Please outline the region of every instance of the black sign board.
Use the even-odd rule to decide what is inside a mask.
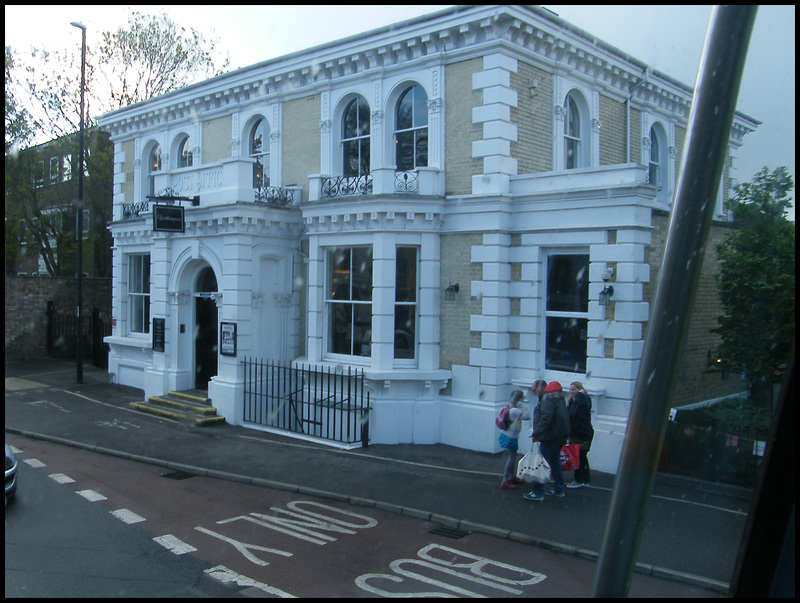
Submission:
[[[237,324],[229,322],[220,322],[220,354],[228,356],[236,356],[237,340]]]
[[[165,318],[153,318],[153,338],[152,347],[154,351],[161,352],[165,351]]]
[[[153,208],[153,231],[176,232],[185,232],[184,208],[181,206],[155,205]]]

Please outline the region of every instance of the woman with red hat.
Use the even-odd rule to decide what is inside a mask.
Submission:
[[[544,494],[559,497],[565,497],[565,486],[560,457],[561,449],[566,444],[570,431],[570,421],[561,385],[555,381],[548,384],[545,390],[545,396],[535,408],[533,419],[533,440],[540,442],[540,451],[547,461],[551,468],[551,474],[554,481],[554,488],[545,492],[543,484],[534,483],[533,491],[524,495],[525,500],[538,501],[544,500]]]

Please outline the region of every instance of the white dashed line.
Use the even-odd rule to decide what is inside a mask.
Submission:
[[[41,468],[46,466],[46,465],[37,459],[33,458],[29,459],[26,459],[22,462],[24,462],[33,468]]]
[[[196,548],[180,540],[171,534],[166,535],[153,538],[153,540],[167,549],[176,555],[180,555],[196,551]]]
[[[119,509],[111,512],[111,514],[122,521],[127,524],[132,524],[142,522],[146,519],[138,515],[127,509]]]
[[[59,473],[51,474],[50,473],[49,477],[58,483],[62,484],[73,483],[76,481],[65,474]]]
[[[78,494],[82,496],[91,502],[94,502],[102,500],[106,500],[108,498],[92,490],[83,490],[81,491],[77,491],[77,495]]]

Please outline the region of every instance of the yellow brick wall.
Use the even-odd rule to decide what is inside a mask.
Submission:
[[[482,301],[471,296],[471,281],[482,279],[482,265],[470,262],[472,246],[481,244],[483,236],[479,233],[441,236],[441,258],[442,290],[440,333],[440,368],[449,369],[454,365],[469,365],[469,355],[470,347],[481,347],[481,333],[470,332],[470,315],[482,313]],[[451,284],[459,284],[459,291],[453,300],[445,300],[444,289]]]
[[[626,163],[626,144],[628,137],[625,104],[600,94],[599,118],[602,124],[600,131],[600,166]]]
[[[321,160],[320,153],[320,95],[316,95],[288,101],[283,105],[283,113],[284,133],[281,137],[282,151],[283,186],[303,186],[302,198],[307,199],[309,186],[308,175],[319,173]]]
[[[216,162],[231,156],[231,137],[232,119],[230,115],[229,115],[203,122],[202,164],[204,164]]]
[[[518,127],[518,141],[511,144],[511,156],[518,161],[518,174],[527,174],[552,170],[553,142],[553,110],[552,106],[553,76],[543,70],[520,61],[517,73],[511,73],[511,86],[518,96],[518,106],[511,109],[511,121]],[[537,86],[532,88],[531,83],[536,80]]]
[[[125,203],[134,203],[134,192],[135,188],[134,175],[135,145],[135,141],[132,140],[121,143],[121,149],[125,154],[125,161],[122,167],[122,171],[125,175],[125,181],[121,187],[121,191],[125,196]]]
[[[446,65],[445,78],[446,161],[445,182],[446,193],[457,195],[472,193],[472,176],[483,172],[483,159],[472,159],[472,142],[483,139],[482,124],[472,124],[472,109],[483,104],[483,92],[472,90],[472,74],[483,70],[483,59],[474,59]]]

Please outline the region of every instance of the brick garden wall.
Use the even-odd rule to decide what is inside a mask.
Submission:
[[[47,302],[53,300],[55,311],[65,313],[75,313],[77,305],[77,278],[68,278],[5,277],[5,360],[14,360],[42,358],[47,356]],[[83,312],[86,322],[91,320],[92,308],[97,307],[110,316],[111,308],[111,279],[91,278],[84,278],[82,284]]]
[[[676,386],[672,406],[677,407],[704,400],[722,397],[746,390],[746,382],[737,374],[724,375],[718,372],[708,372],[709,353],[718,345],[720,338],[710,330],[717,326],[717,318],[721,312],[715,275],[717,270],[716,247],[730,231],[731,227],[724,223],[714,222],[710,231],[688,331],[677,369],[679,376]],[[670,216],[665,212],[654,211],[652,238],[646,260],[651,265],[651,281],[644,286],[644,298],[652,307],[658,275],[663,259]]]

